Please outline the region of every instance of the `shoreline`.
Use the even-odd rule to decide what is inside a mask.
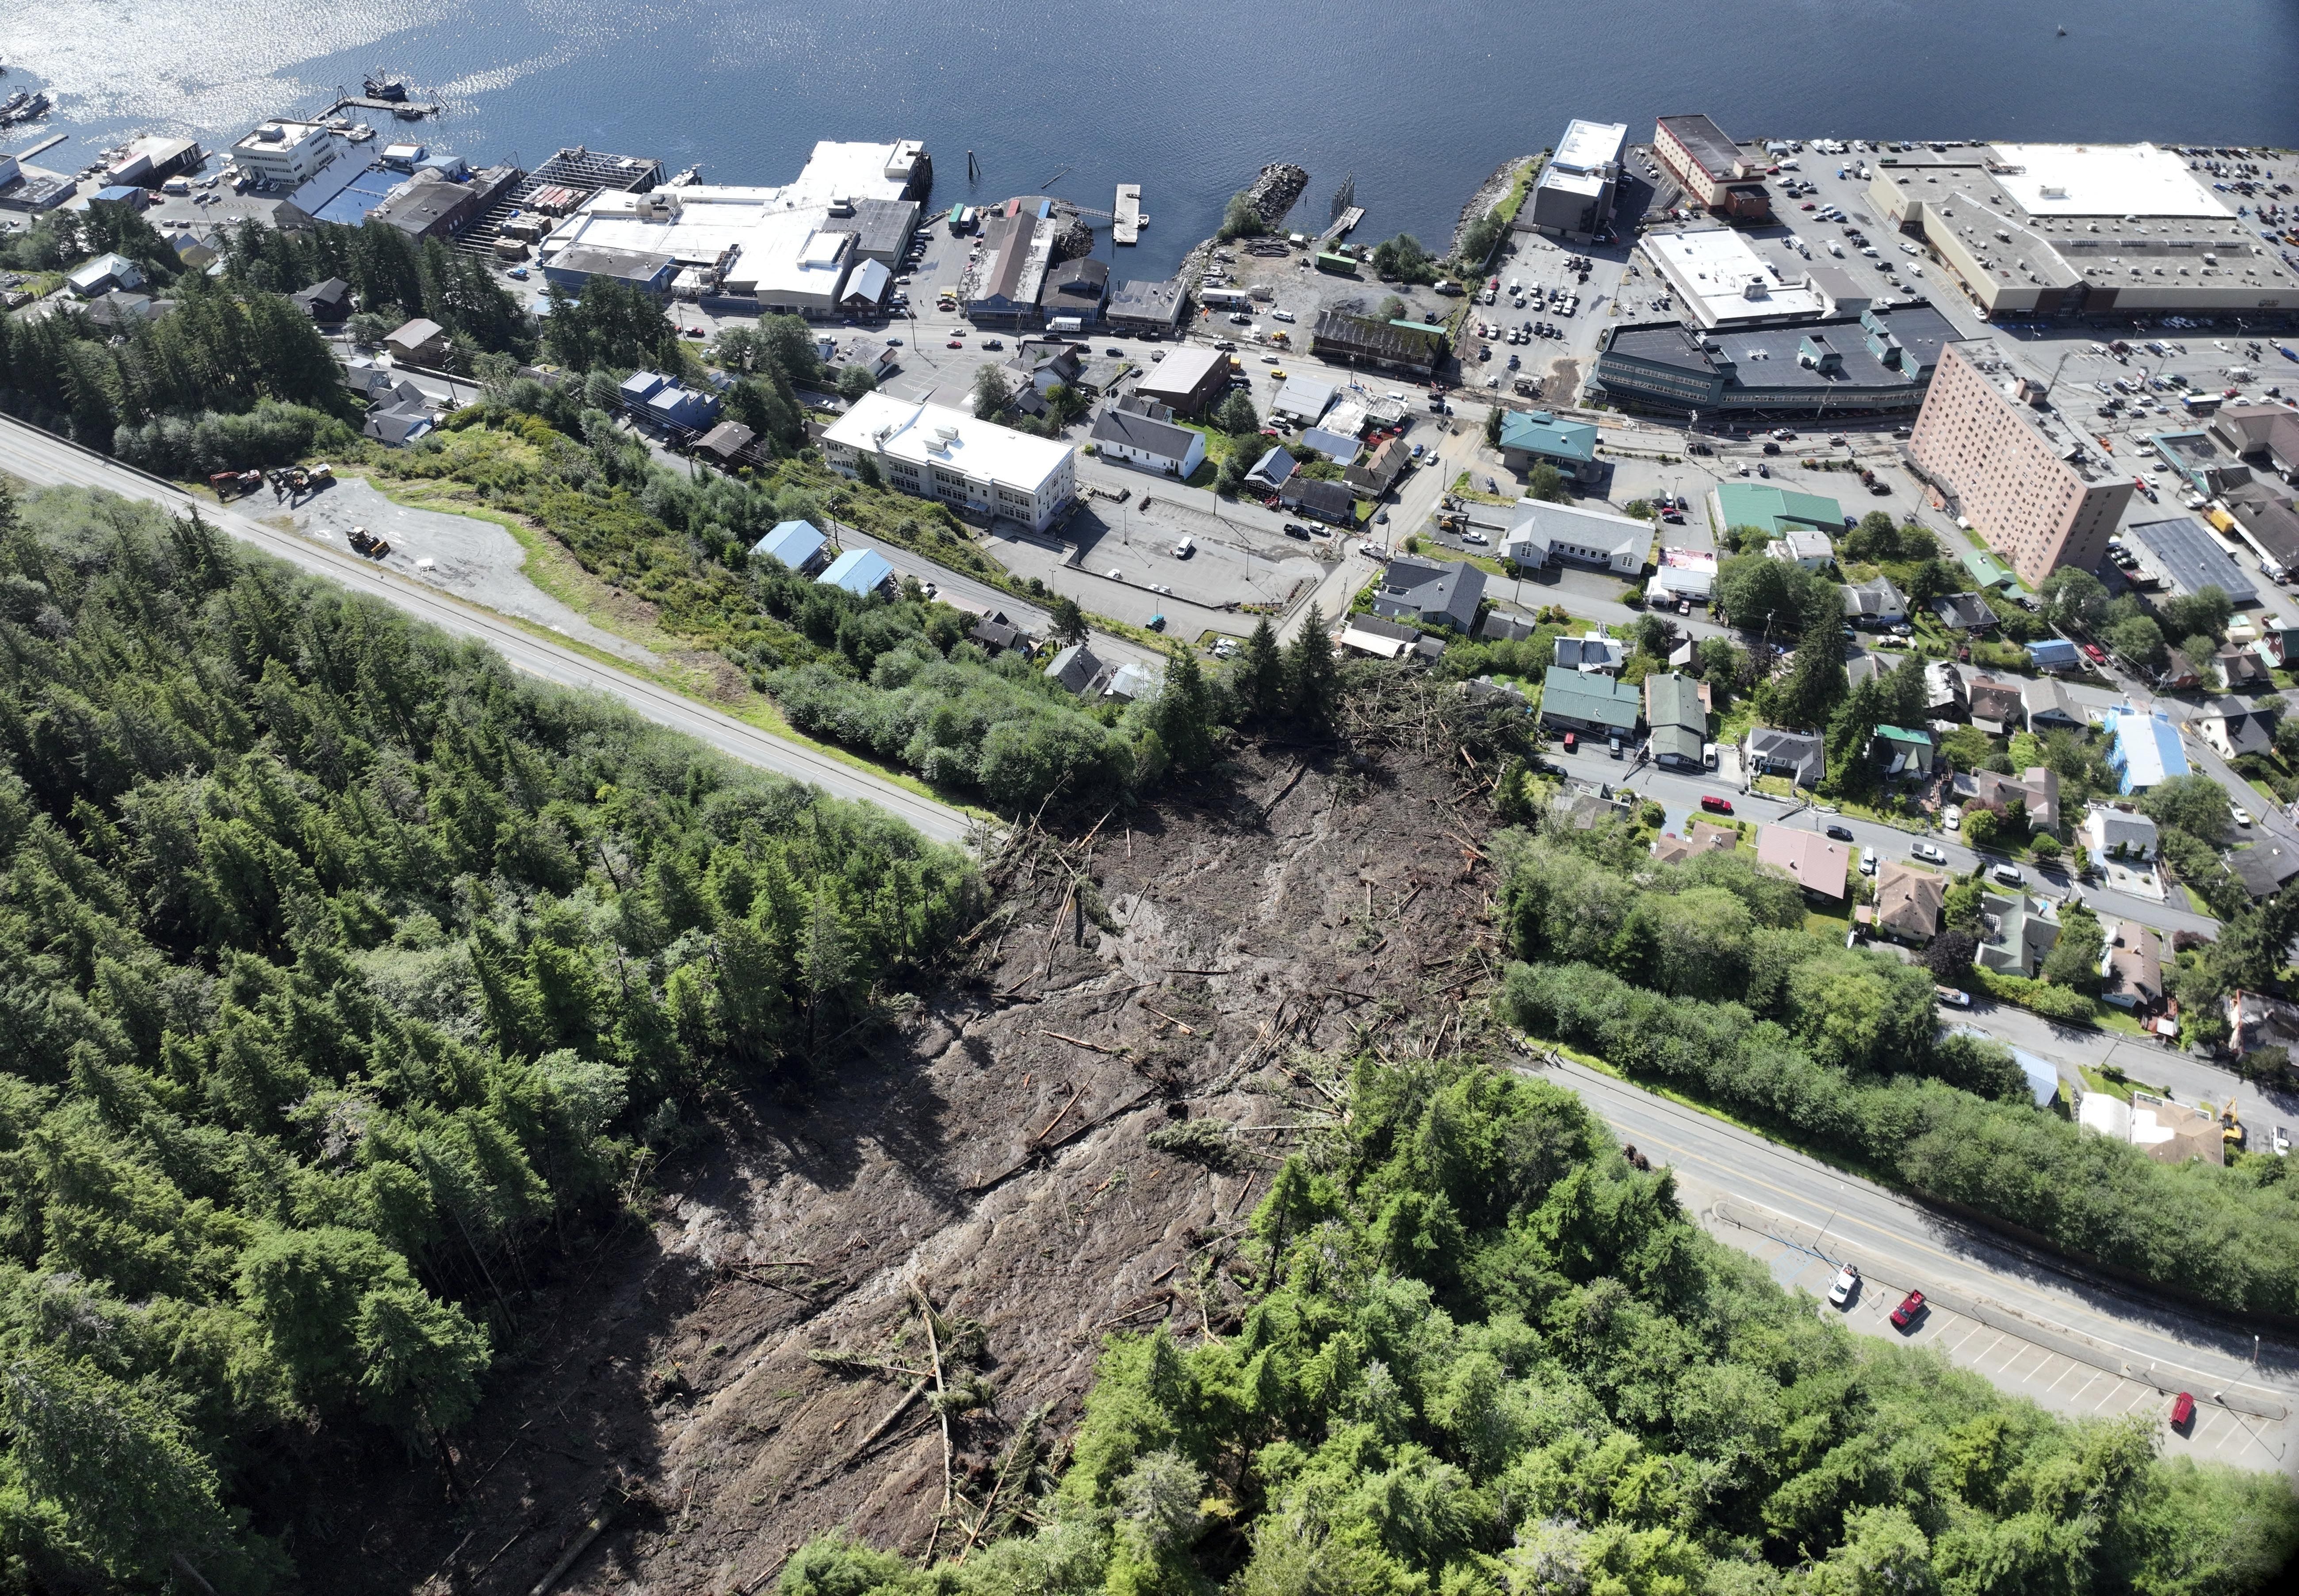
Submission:
[[[1474,189],[1457,217],[1447,249],[1447,254],[1457,255],[1465,235],[1471,222],[1488,213],[1508,194],[1519,171],[1528,163],[1540,158],[1538,152],[1507,159]]]

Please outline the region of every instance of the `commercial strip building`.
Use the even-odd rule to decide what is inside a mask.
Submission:
[[[969,411],[901,400],[874,392],[859,400],[822,436],[824,459],[834,470],[858,476],[862,458],[874,459],[884,482],[900,491],[992,518],[1011,520],[1042,532],[1067,511],[1075,496],[1075,449],[975,418]]]
[[[1660,116],[1652,146],[1656,160],[1694,203],[1739,219],[1758,221],[1770,219],[1770,197],[1758,178],[1762,168],[1704,114]]]
[[[1589,237],[1607,229],[1614,213],[1628,127],[1575,119],[1570,122],[1514,220],[1515,228],[1564,237]]]
[[[2193,517],[2179,516],[2132,524],[2121,535],[2145,573],[2155,578],[2175,595],[2192,596],[2206,587],[2217,587],[2237,607],[2257,603],[2259,591],[2215,534]]]
[[[867,261],[883,267],[906,249],[931,162],[915,140],[876,145],[824,141],[794,182],[778,186],[685,185],[659,188],[644,178],[569,197],[576,203],[535,244],[547,279],[575,289],[593,276],[651,284],[669,260],[673,292],[725,303],[729,311],[826,317],[848,310],[849,277]],[[539,189],[524,196],[528,207],[547,213],[552,196]],[[875,272],[870,278],[883,297],[892,276]]]
[[[1869,307],[1855,316],[1729,323],[1706,330],[1674,321],[1619,324],[1601,332],[1588,397],[1629,409],[1739,419],[1758,417],[1798,419],[1913,411],[1923,402],[1942,352],[1960,335],[1930,304],[1921,302],[1890,308]]]
[[[1731,228],[1647,232],[1639,245],[1639,252],[1682,302],[1686,318],[1705,328],[1735,321],[1771,318],[1821,316],[1827,308],[1820,293],[1804,282],[1788,282],[1778,265],[1759,254],[1742,234]]]
[[[2096,567],[2134,491],[2131,476],[2113,469],[2080,435],[2031,401],[2038,393],[2032,385],[2006,385],[2005,367],[1987,343],[1951,343],[1944,351],[1909,439],[1909,456],[1918,469],[1955,499],[1957,513],[2031,586],[2062,566]]]
[[[1500,545],[1501,556],[1522,567],[1535,568],[1562,560],[1596,566],[1623,575],[1634,575],[1641,570],[1655,539],[1655,525],[1650,522],[1578,505],[1521,499]]]
[[[2299,278],[2279,250],[2208,190],[2177,153],[2153,145],[2003,144],[1879,154],[1868,192],[1889,225],[1924,242],[1987,316],[2245,314],[2299,309]]]
[[[1187,302],[1186,286],[1179,278],[1159,279],[1125,279],[1114,283],[1103,312],[1105,325],[1114,332],[1159,338],[1175,332]]]

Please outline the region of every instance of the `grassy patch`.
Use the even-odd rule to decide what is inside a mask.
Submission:
[[[1545,164],[1544,157],[1534,157],[1519,171],[1508,193],[1490,212],[1503,222],[1512,222],[1520,211]]]

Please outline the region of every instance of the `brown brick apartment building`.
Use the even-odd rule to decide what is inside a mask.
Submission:
[[[1910,454],[1916,465],[1957,500],[1957,509],[1994,550],[2032,586],[2059,566],[2096,566],[2134,490],[2129,476],[2112,474],[2090,458],[2081,439],[2050,416],[2004,390],[2000,378],[1981,368],[1968,344],[1949,344],[1944,351],[1911,434]]]

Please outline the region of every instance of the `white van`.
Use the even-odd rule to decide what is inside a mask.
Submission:
[[[2004,885],[2014,887],[2025,886],[2024,878],[2017,866],[2007,864],[1998,864],[1992,867],[1989,873],[1994,880]]]
[[[1183,535],[1174,546],[1173,552],[1174,558],[1183,559],[1191,558],[1194,552],[1195,546],[1192,537]]]

